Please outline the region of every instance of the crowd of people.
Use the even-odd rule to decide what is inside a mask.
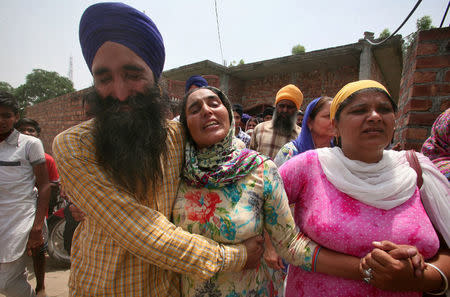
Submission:
[[[302,113],[303,94],[297,86],[289,84],[277,91],[273,107],[266,108],[262,114],[249,116],[241,104],[233,104],[222,90],[208,85],[208,81],[198,74],[187,79],[184,98],[179,105],[171,103],[159,82],[165,59],[165,48],[159,29],[147,15],[123,3],[98,3],[87,8],[81,17],[79,35],[81,49],[94,81],[94,91],[89,96],[88,112],[94,117],[55,136],[52,148],[58,171],[39,139],[40,127],[36,121],[19,117],[17,103],[13,95],[0,92],[0,239],[0,293],[10,296],[44,296],[45,243],[43,232],[52,190],[62,185],[70,198],[73,217],[80,222],[75,231],[71,249],[70,296],[415,296],[447,293],[450,274],[449,133],[450,108],[438,117],[420,153],[388,149],[393,137],[397,107],[388,90],[380,82],[364,80],[347,83],[333,98],[324,96],[312,100]],[[27,281],[25,263],[26,255],[33,257],[37,286],[34,290]]]

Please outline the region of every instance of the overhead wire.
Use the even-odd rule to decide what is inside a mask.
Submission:
[[[223,53],[221,38],[220,33],[219,21],[217,5],[217,0],[214,0],[215,6],[215,10],[216,20],[218,36],[220,51],[222,61],[223,65],[225,63]]]
[[[374,42],[368,39],[366,39],[367,42],[372,45],[380,45],[388,40],[398,32],[408,20],[418,7],[422,1],[423,0],[418,0],[415,6],[414,7],[403,22],[401,24],[390,36],[379,42]]]
[[[445,12],[441,22],[439,28],[442,28],[442,26],[446,17],[447,13],[449,9],[450,3],[450,1],[449,1]]]

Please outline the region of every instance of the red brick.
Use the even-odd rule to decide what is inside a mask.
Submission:
[[[429,68],[442,68],[449,67],[450,65],[450,55],[442,55],[442,56],[422,57],[417,58],[416,63],[416,69]]]
[[[439,114],[440,113],[410,113],[408,116],[407,121],[407,125],[427,125],[431,126],[432,125]]]
[[[424,55],[429,55],[437,53],[439,48],[438,44],[432,43],[421,43],[418,45],[417,52],[417,56]]]
[[[444,96],[450,94],[450,84],[445,83],[447,84],[439,84],[419,85],[415,85],[412,90],[411,97],[430,96]]]
[[[411,99],[406,105],[404,109],[404,113],[406,113],[412,111],[428,111],[432,106],[432,102],[433,101],[429,100]]]
[[[419,42],[423,41],[434,40],[446,40],[450,39],[450,28],[448,27],[444,27],[446,28],[441,28],[428,30],[419,32]]]
[[[449,107],[450,109],[450,100],[446,100],[442,102],[441,101],[440,107],[440,111],[442,112],[448,109]]]
[[[436,89],[435,85],[416,85],[412,87],[411,97],[430,96],[435,96],[436,94]]]
[[[450,84],[439,84],[438,86],[438,90],[437,95],[439,96],[443,96],[450,95]]]
[[[424,128],[407,128],[406,131],[405,135],[406,137],[404,138],[409,139],[419,140],[426,139],[428,136],[428,129]]]
[[[414,75],[413,79],[414,83],[419,83],[434,82],[436,78],[436,72],[430,72],[424,71],[426,72],[415,72]]]
[[[445,80],[446,82],[450,82],[450,71],[447,71],[445,75]]]

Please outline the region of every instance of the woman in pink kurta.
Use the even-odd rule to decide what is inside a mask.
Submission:
[[[384,240],[416,246],[425,258],[430,258],[438,251],[439,241],[431,223],[420,201],[419,191],[417,189],[411,198],[401,205],[390,210],[379,209],[362,203],[339,191],[327,178],[321,167],[316,151],[312,150],[299,155],[281,167],[280,171],[290,203],[295,203],[295,222],[305,234],[319,244],[333,250],[359,257],[363,257],[373,249],[372,242]],[[395,293],[389,294],[363,282],[343,279],[318,273],[302,271],[299,267],[291,266],[289,271],[286,292],[296,292],[296,294],[285,296],[353,296],[354,292],[358,292],[358,296],[415,296],[408,293]],[[421,292],[414,295],[421,296]]]
[[[290,202],[295,204],[295,221],[304,234],[322,246],[332,250],[362,258],[373,250],[373,241],[388,240],[398,244],[415,245],[425,259],[430,259],[438,252],[440,245],[438,237],[421,201],[421,193],[434,224],[448,241],[448,183],[427,158],[420,154],[417,155],[423,171],[424,183],[420,191],[416,185],[416,175],[406,159],[405,152],[387,151],[382,149],[389,143],[395,119],[394,114],[394,106],[383,87],[382,91],[370,89],[366,92],[358,93],[339,110],[339,103],[335,102],[341,92],[334,98],[335,106],[332,118],[340,141],[341,147],[319,149],[301,154],[288,161],[279,169]],[[344,279],[319,273],[302,271],[298,267],[290,266],[287,279],[286,296],[423,296],[419,291],[440,290],[445,286],[444,275],[441,283],[436,277],[440,275],[433,269],[426,269],[423,279],[411,279],[409,284],[399,283],[398,289],[404,292],[390,292],[379,290],[369,283],[376,282],[375,268],[368,271],[367,283]],[[367,89],[367,85],[379,89],[378,83],[371,81],[357,84],[361,90]],[[439,261],[433,260],[434,265],[447,269],[449,264],[448,258]],[[348,98],[353,93],[347,90]]]

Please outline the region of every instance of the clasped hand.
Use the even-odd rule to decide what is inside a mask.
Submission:
[[[412,284],[422,277],[425,266],[423,256],[419,253],[415,247],[407,245],[397,245],[389,241],[373,242],[375,248],[363,258],[361,259],[359,267],[360,273],[370,284],[382,290],[397,291],[413,291]],[[370,268],[370,272],[366,271]]]

